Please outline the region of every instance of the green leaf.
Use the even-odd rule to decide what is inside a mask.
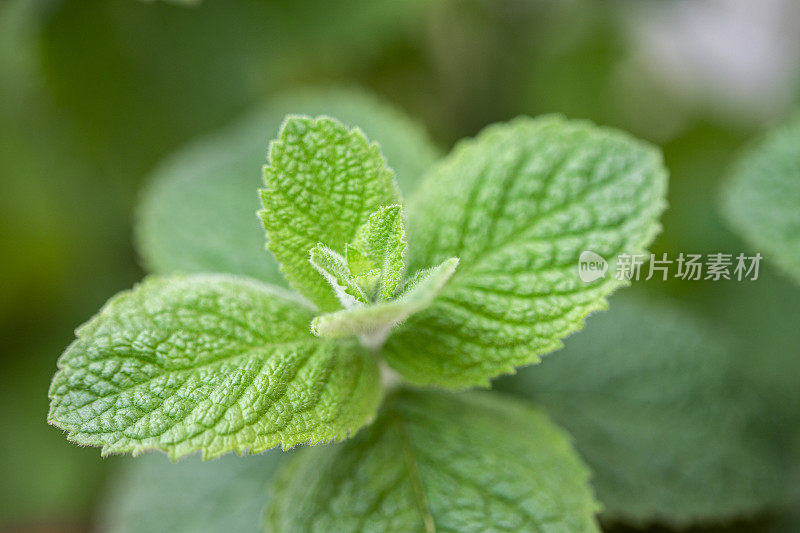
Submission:
[[[293,296],[258,282],[224,275],[197,275],[148,279],[134,289],[115,296],[94,318],[77,330],[77,338],[62,355],[50,391],[51,405],[48,421],[68,432],[68,437],[79,444],[102,446],[103,454],[163,450],[173,459],[201,450],[205,459],[231,451],[257,453],[281,444],[285,449],[300,443],[341,440],[371,420],[381,398],[377,362],[354,342],[321,342],[307,330],[313,312]]]
[[[451,258],[434,268],[419,272],[404,288],[403,292],[394,300],[356,307],[318,316],[312,322],[311,329],[314,334],[323,337],[338,338],[354,335],[361,335],[366,345],[380,347],[385,340],[391,328],[401,323],[414,313],[426,308],[443,288],[455,271],[458,264],[458,258]]]
[[[572,449],[565,434],[537,410],[486,392],[456,395],[428,392],[400,391],[388,399],[374,424],[344,445],[307,448],[290,460],[277,476],[267,511],[267,529],[271,531],[379,531],[394,532],[473,531],[559,531],[580,532],[599,531],[593,515],[597,508],[588,483],[588,471]]]
[[[348,243],[345,246],[345,260],[352,275],[359,277],[374,276],[378,276],[379,272],[373,263],[368,257]]]
[[[369,137],[380,141],[382,152],[390,161],[402,190],[407,194],[413,191],[418,180],[440,155],[426,132],[397,109],[369,93],[358,90],[338,89],[315,89],[279,96],[266,105],[249,111],[238,121],[225,129],[193,143],[166,159],[154,172],[144,192],[137,214],[136,235],[137,247],[149,272],[164,274],[179,272],[225,272],[244,275],[280,284],[285,283],[273,258],[264,249],[264,231],[255,214],[260,202],[254,192],[263,184],[260,169],[263,164],[265,146],[278,130],[284,117],[289,113],[324,114],[335,116],[351,126],[358,125]]]
[[[361,252],[369,259],[372,264],[379,266],[380,273],[379,284],[376,296],[376,300],[386,300],[393,297],[402,276],[404,267],[404,256],[406,245],[405,230],[403,226],[401,207],[399,204],[386,207],[381,207],[374,213],[370,215],[366,223],[357,231],[352,247]],[[355,272],[364,272],[363,258],[356,257]]]
[[[800,190],[800,114],[785,124],[771,131],[750,148],[744,151],[736,162],[724,192],[724,210],[730,223],[753,247],[764,255],[765,261],[775,264],[800,283]]]
[[[537,362],[540,355],[559,348],[563,337],[581,328],[588,313],[606,307],[605,297],[624,283],[614,274],[618,255],[643,253],[660,228],[658,218],[665,205],[666,173],[658,150],[619,131],[597,127],[585,121],[568,121],[556,115],[536,119],[524,118],[488,127],[477,138],[463,141],[429,173],[409,206],[409,270],[413,271],[452,256],[460,257],[460,268],[433,304],[413,317],[389,337],[383,352],[390,365],[411,382],[456,388],[488,384],[488,378],[513,371],[515,366]],[[578,276],[578,256],[587,249],[609,260],[607,276],[585,284]]]
[[[190,457],[173,464],[161,455],[150,455],[128,460],[110,486],[101,517],[99,530],[115,533],[151,533],[159,531],[205,533],[217,533],[222,531],[260,533],[271,480],[287,454],[274,450],[260,455],[243,457],[227,456],[203,462],[196,457]]]
[[[320,241],[338,253],[344,253],[345,244],[353,241],[357,231],[380,206],[399,202],[399,192],[392,170],[387,165],[377,144],[369,142],[360,130],[348,128],[336,120],[326,117],[313,118],[301,116],[289,116],[281,127],[278,139],[270,144],[269,165],[265,169],[265,189],[260,190],[264,209],[259,213],[268,235],[268,246],[278,261],[289,284],[324,311],[341,308],[324,279],[308,262],[308,251]]]
[[[400,204],[386,207],[381,207],[369,216],[368,221],[357,230],[353,243],[345,243],[344,249],[345,253],[344,257],[320,242],[310,251],[310,262],[329,284],[340,303],[347,311],[364,305],[387,300],[394,296],[404,269],[405,236]]]
[[[538,367],[526,369],[495,384],[501,389],[516,391],[541,406],[574,437],[576,448],[594,471],[593,483],[608,519],[642,524],[655,522],[684,527],[694,522],[716,522],[754,514],[779,501],[781,482],[776,449],[766,441],[767,433],[762,425],[768,418],[753,394],[753,382],[735,367],[735,345],[721,332],[681,308],[651,301],[614,300],[610,311],[594,319],[584,331],[567,340],[564,351],[547,358]]]
[[[323,244],[319,243],[311,249],[309,259],[312,265],[326,279],[333,289],[336,296],[343,307],[348,308],[353,307],[358,302],[367,303],[367,296],[361,288],[349,269],[346,258],[338,254]]]

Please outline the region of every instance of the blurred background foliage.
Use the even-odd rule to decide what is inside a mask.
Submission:
[[[114,471],[132,461],[128,458],[100,459],[97,449],[78,449],[45,423],[48,384],[58,355],[72,338],[72,329],[90,317],[114,292],[129,287],[143,275],[133,244],[133,211],[146,177],[162,158],[190,140],[216,130],[266,104],[310,87],[358,86],[401,108],[426,127],[444,153],[458,138],[473,135],[486,124],[518,115],[554,112],[622,128],[662,146],[671,175],[670,203],[655,253],[749,251],[723,224],[717,208],[719,185],[739,148],[769,125],[787,116],[800,100],[800,5],[792,0],[614,0],[429,0],[274,1],[204,0],[191,7],[175,3],[128,0],[3,0],[0,5],[0,324],[2,340],[0,382],[0,531],[84,531],[93,528],[98,500]],[[669,297],[731,332],[731,359],[747,377],[770,429],[765,433],[782,452],[797,451],[800,407],[800,332],[797,327],[800,289],[765,262],[758,282],[647,282],[630,289],[645,298]],[[778,510],[729,527],[731,531],[797,531],[791,512]],[[799,464],[798,454],[786,457],[786,465]]]

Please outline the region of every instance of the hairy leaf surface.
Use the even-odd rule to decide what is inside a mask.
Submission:
[[[328,284],[308,261],[308,251],[320,242],[343,255],[345,244],[352,241],[358,230],[380,206],[399,202],[399,193],[392,170],[387,164],[376,143],[370,143],[358,128],[349,129],[337,120],[326,117],[289,116],[283,124],[277,140],[269,145],[269,164],[264,171],[266,188],[261,190],[263,210],[259,212],[268,236],[268,247],[275,256],[288,283],[323,310],[332,310],[340,307]]]
[[[355,249],[364,253],[371,263],[377,266],[380,274],[376,297],[377,300],[385,300],[393,297],[402,276],[404,268],[404,257],[406,246],[406,238],[402,218],[401,205],[392,205],[379,208],[376,212],[370,215],[366,223],[357,232],[352,245]],[[356,271],[364,269],[358,260],[355,266]]]
[[[402,391],[389,398],[376,422],[354,439],[340,446],[308,448],[295,456],[278,475],[267,511],[267,529],[271,531],[354,531],[417,532],[508,531],[520,532],[559,531],[580,532],[599,531],[593,516],[597,508],[588,483],[588,471],[572,449],[565,434],[537,410],[501,397],[480,392],[456,396],[439,393]]]
[[[292,113],[335,116],[350,126],[358,126],[371,138],[380,142],[382,152],[388,159],[404,194],[412,192],[421,177],[440,155],[425,131],[396,108],[366,92],[346,89],[316,89],[277,97],[265,106],[248,111],[241,119],[224,130],[191,144],[168,158],[157,168],[144,192],[137,214],[137,247],[148,270],[153,273],[166,274],[177,272],[224,272],[244,275],[279,284],[285,284],[274,259],[264,248],[264,231],[255,214],[260,205],[255,191],[263,185],[261,169],[268,140],[274,137],[286,115]]]
[[[346,258],[335,252],[320,242],[309,252],[309,260],[313,267],[326,279],[342,306],[346,308],[352,307],[357,302],[366,303],[369,299],[358,283],[357,279],[353,276],[347,263]]]
[[[498,388],[517,392],[544,407],[551,416],[574,436],[576,447],[594,471],[593,483],[608,518],[640,523],[659,522],[682,526],[699,521],[720,521],[755,513],[777,502],[780,489],[776,450],[760,438],[768,435],[760,425],[766,417],[754,400],[753,385],[734,366],[735,347],[718,331],[680,308],[648,301],[614,299],[610,311],[594,319],[584,331],[569,339],[563,352],[545,358],[540,366],[526,369],[497,383]]]
[[[735,166],[725,191],[725,211],[730,224],[747,239],[753,247],[764,255],[766,261],[774,262],[800,283],[800,114],[790,122],[774,130],[741,155]]]
[[[406,284],[402,292],[396,299],[367,306],[356,307],[322,315],[314,318],[311,325],[313,334],[325,337],[337,338],[353,335],[371,335],[371,344],[379,345],[384,341],[391,328],[401,323],[414,313],[428,306],[442,289],[455,271],[458,264],[458,258],[451,258],[436,267],[420,272]]]
[[[376,360],[354,342],[324,342],[310,334],[308,325],[314,313],[293,296],[257,282],[222,274],[149,278],[134,289],[117,295],[90,321],[77,330],[77,338],[62,355],[50,390],[51,406],[48,421],[67,431],[70,439],[81,444],[103,446],[103,454],[163,450],[174,459],[199,450],[208,458],[231,451],[257,453],[281,444],[285,449],[300,443],[339,440],[356,431],[373,417],[381,396]]]
[[[269,484],[287,454],[278,450],[273,450],[260,455],[243,457],[227,456],[204,462],[195,457],[190,457],[173,464],[160,454],[144,456],[128,460],[111,484],[102,514],[99,529],[111,533],[140,533],[169,532],[216,533],[223,531],[239,533],[256,533],[262,531],[263,514],[268,500]]]
[[[417,314],[389,338],[384,353],[390,364],[412,383],[459,387],[488,384],[488,378],[512,371],[514,367],[538,361],[538,356],[561,347],[561,338],[581,328],[586,315],[606,306],[605,297],[624,282],[616,280],[615,269],[618,254],[642,254],[659,230],[658,218],[665,205],[666,175],[659,151],[618,131],[550,115],[536,119],[523,118],[488,127],[474,139],[463,141],[429,173],[409,206],[409,271],[429,266],[452,256],[460,257],[460,268],[430,308]],[[578,277],[578,257],[587,249],[607,259],[610,266],[605,276],[586,284]]]

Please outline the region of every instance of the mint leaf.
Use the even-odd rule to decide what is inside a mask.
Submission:
[[[588,471],[572,449],[565,434],[537,410],[495,395],[476,393],[455,396],[431,392],[400,391],[388,399],[375,423],[345,444],[329,447],[305,448],[287,463],[276,479],[267,512],[267,528],[272,531],[517,531],[562,531],[579,532],[600,531],[593,516],[597,508],[588,484]]]
[[[406,244],[405,229],[403,224],[400,204],[380,208],[374,213],[370,215],[367,221],[357,232],[352,247],[369,259],[371,264],[378,266],[380,274],[376,297],[377,300],[387,300],[393,296],[403,273]],[[356,255],[355,273],[363,274],[365,270],[364,257]]]
[[[404,268],[405,235],[399,204],[386,207],[381,207],[369,216],[368,220],[357,230],[353,243],[344,243],[345,256],[342,256],[320,242],[310,251],[310,263],[327,281],[342,306],[346,309],[391,298],[395,292]]]
[[[338,338],[354,335],[368,336],[362,339],[368,346],[379,347],[388,335],[391,328],[401,323],[414,313],[427,307],[441,290],[455,271],[458,264],[458,258],[450,258],[438,266],[418,273],[403,289],[401,293],[396,299],[365,306],[359,306],[315,317],[311,327],[314,334],[323,337]]]
[[[372,261],[364,254],[348,243],[345,246],[345,260],[352,275],[360,278],[364,278],[374,276],[376,280],[380,273]]]
[[[754,145],[743,152],[735,164],[724,193],[724,211],[732,227],[744,237],[755,249],[764,254],[765,259],[776,264],[796,281],[800,282],[800,184],[800,115],[796,115],[792,120],[768,133]]]
[[[614,300],[610,311],[592,320],[586,330],[567,340],[565,350],[546,359],[538,367],[526,369],[497,383],[498,388],[515,391],[544,407],[554,420],[570,432],[580,453],[594,471],[593,482],[608,519],[642,524],[655,522],[684,527],[696,521],[716,522],[753,514],[779,502],[781,485],[777,450],[763,439],[768,433],[760,425],[768,419],[753,392],[753,382],[740,373],[735,361],[736,346],[721,332],[679,307],[636,300]]]
[[[348,308],[353,307],[357,302],[366,303],[368,298],[351,272],[346,259],[323,244],[319,242],[310,252],[309,260],[312,265],[328,282],[334,290],[335,295],[343,307]]]
[[[392,170],[387,165],[377,144],[369,142],[360,130],[348,128],[336,120],[328,117],[313,118],[300,116],[289,116],[282,126],[277,140],[269,145],[269,166],[265,167],[265,188],[260,192],[264,209],[259,213],[268,235],[268,246],[278,261],[289,284],[323,310],[333,310],[341,307],[321,276],[308,262],[308,251],[320,241],[338,253],[343,253],[346,243],[352,242],[358,229],[378,207],[399,202],[399,194]]]
[[[151,533],[159,531],[205,533],[216,533],[223,531],[256,533],[262,531],[263,515],[270,483],[276,471],[288,454],[273,450],[260,455],[243,457],[225,456],[212,461],[201,461],[196,457],[190,457],[173,464],[160,454],[143,456],[126,462],[110,484],[98,529],[112,533]]]
[[[290,113],[323,114],[335,116],[350,126],[358,125],[370,138],[380,142],[382,152],[391,163],[402,190],[407,194],[411,192],[422,175],[440,155],[426,132],[397,109],[369,93],[358,90],[333,88],[293,91],[292,95],[279,96],[265,106],[247,111],[241,119],[225,129],[190,144],[162,162],[150,178],[137,212],[136,237],[138,249],[148,270],[154,273],[167,274],[177,272],[225,272],[243,275],[281,284],[285,283],[272,256],[264,250],[264,229],[254,214],[261,204],[254,193],[263,184],[261,176],[265,146],[278,130],[285,116]]]
[[[538,356],[561,347],[561,338],[581,328],[585,317],[591,312],[606,307],[605,297],[623,283],[614,275],[617,255],[643,253],[659,229],[658,218],[665,205],[666,173],[658,150],[621,132],[555,116],[536,119],[523,118],[486,128],[477,138],[463,141],[427,175],[425,182],[409,205],[409,271],[414,271],[455,255],[461,259],[458,271],[430,307],[412,317],[388,339],[383,352],[390,365],[411,382],[456,388],[488,384],[488,378],[513,371],[514,367],[538,361]],[[606,277],[585,284],[578,276],[578,258],[583,250],[591,250],[610,261]]]
[[[257,282],[220,274],[149,278],[134,289],[115,296],[94,318],[77,330],[77,338],[62,355],[50,391],[51,404],[48,422],[67,431],[70,439],[80,444],[102,446],[103,454],[163,450],[174,459],[199,450],[206,459],[231,451],[257,453],[281,444],[285,449],[300,443],[341,440],[371,420],[381,398],[377,362],[355,342],[322,342],[307,331],[313,312],[293,296]]]

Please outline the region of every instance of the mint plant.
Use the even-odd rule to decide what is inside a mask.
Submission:
[[[606,296],[625,283],[612,276],[585,283],[577,277],[579,253],[588,249],[608,259],[612,270],[619,254],[642,254],[659,230],[658,219],[665,205],[666,173],[657,150],[620,132],[558,117],[522,118],[489,127],[474,139],[463,142],[431,169],[407,205],[402,198],[393,171],[377,145],[359,131],[329,117],[288,116],[270,147],[259,214],[267,235],[267,245],[292,291],[234,273],[156,275],[114,298],[82,328],[62,356],[50,390],[50,421],[77,443],[102,447],[102,454],[164,450],[173,460],[198,451],[207,459],[233,451],[240,454],[350,439],[343,444],[310,447],[288,460],[272,487],[265,521],[268,530],[378,530],[419,531],[482,529],[595,531],[597,506],[589,482],[589,472],[563,432],[533,407],[487,392],[451,393],[414,390],[412,384],[458,390],[481,385],[562,346],[562,339],[582,327],[587,314],[606,307]]]

